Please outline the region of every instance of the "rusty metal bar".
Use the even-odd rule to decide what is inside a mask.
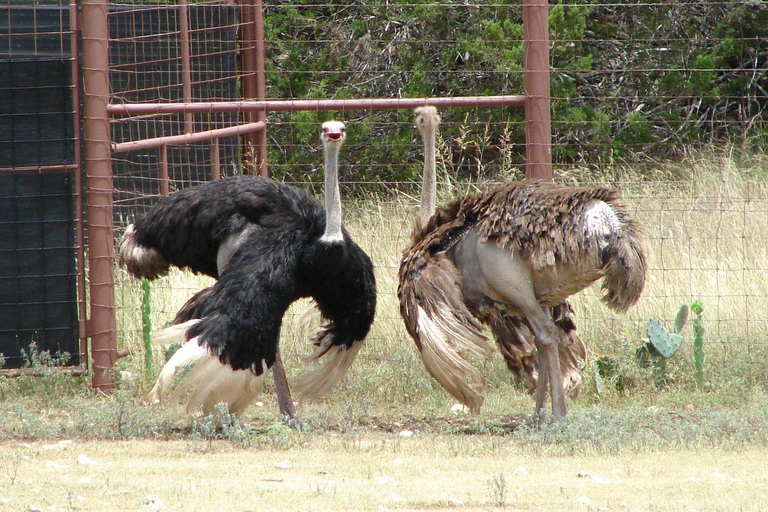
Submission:
[[[88,256],[89,267],[90,315],[88,333],[91,339],[92,369],[92,385],[99,392],[109,394],[114,386],[112,372],[116,358],[116,329],[113,267],[114,263],[113,212],[112,205],[113,181],[110,157],[110,130],[107,109],[109,104],[108,15],[108,5],[106,0],[82,0],[82,52],[83,56],[85,161],[87,174],[88,206],[87,210],[89,247]]]
[[[504,95],[502,96],[482,96],[427,98],[346,99],[308,100],[270,100],[227,102],[162,103],[110,104],[107,110],[110,115],[166,114],[184,112],[202,113],[252,111],[356,110],[408,109],[426,105],[431,105],[439,108],[446,107],[470,107],[524,106],[527,98],[523,95]]]
[[[89,363],[87,329],[87,316],[85,266],[84,199],[82,192],[83,185],[82,180],[83,175],[82,160],[80,122],[81,118],[80,101],[81,89],[80,85],[78,32],[79,26],[77,3],[71,1],[69,8],[71,36],[70,36],[71,54],[73,58],[72,73],[73,93],[74,129],[75,184],[76,262],[79,326],[78,330],[81,359],[79,364],[88,369]]]
[[[113,153],[120,153],[130,151],[147,149],[170,145],[185,145],[197,142],[205,141],[216,138],[239,135],[241,134],[265,129],[266,124],[262,122],[257,122],[248,124],[216,129],[189,134],[160,137],[120,143],[112,143],[111,148]]]
[[[19,369],[8,369],[0,370],[0,377],[9,378],[17,378],[23,376],[43,377],[48,375],[48,371],[42,372],[44,371],[27,368],[21,368]],[[62,367],[57,369],[57,372],[63,375],[71,376],[73,377],[85,375],[87,372],[87,368],[73,367]]]
[[[159,187],[161,196],[165,196],[169,195],[169,179],[168,166],[167,145],[162,145],[159,149],[159,168],[160,185]]]
[[[219,138],[213,138],[211,141],[211,180],[217,180],[221,179],[220,153],[219,142]]]
[[[529,178],[552,179],[552,161],[550,103],[550,78],[548,16],[548,0],[523,0],[524,54],[524,86],[527,99],[525,103],[526,127],[526,173]]]
[[[75,171],[78,169],[77,163],[73,164],[53,165],[27,166],[23,166],[11,168],[0,168],[0,174],[7,173],[29,172],[40,173],[46,172]]]
[[[266,100],[265,56],[265,40],[264,21],[263,4],[262,0],[255,0],[254,4],[255,28],[256,87],[256,100]],[[268,164],[268,156],[267,129],[256,132],[256,139],[255,144],[258,173],[264,177],[269,177]],[[266,111],[256,111],[256,121],[262,121],[266,123]]]
[[[181,42],[183,94],[185,102],[192,102],[192,86],[191,69],[190,46],[189,32],[188,9],[187,0],[179,0],[179,13],[180,35]],[[184,113],[185,121],[185,129],[186,133],[194,133],[193,113],[189,112]]]

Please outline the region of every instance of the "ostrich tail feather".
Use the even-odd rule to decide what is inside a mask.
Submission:
[[[622,235],[611,246],[611,256],[607,264],[602,284],[603,296],[602,300],[612,309],[621,313],[625,312],[638,301],[644,287],[647,266],[639,235],[633,225],[624,227]]]
[[[323,323],[323,319],[322,314],[317,303],[313,301],[298,318],[296,331],[300,340],[306,340],[311,337],[310,333],[317,330],[316,327]]]
[[[421,358],[428,372],[456,399],[467,406],[472,412],[479,412],[484,400],[484,384],[482,376],[468,361],[464,355],[465,350],[487,357],[492,349],[482,335],[453,320],[451,312],[431,316],[418,305],[417,316]]]
[[[346,373],[353,363],[363,343],[359,341],[348,347],[343,345],[324,347],[320,349],[324,355],[322,364],[316,368],[302,375],[296,379],[294,388],[302,399],[312,400],[317,399],[327,394],[330,390]]]
[[[120,257],[129,273],[137,278],[145,278],[151,280],[167,274],[170,267],[170,265],[157,250],[139,244],[137,240],[137,235],[135,225],[131,224],[127,228],[121,240],[119,249]]]
[[[249,405],[253,403],[262,390],[264,382],[264,374],[258,376],[249,370],[233,370],[229,365],[223,364],[216,356],[209,355],[197,362],[172,393],[173,400],[180,401],[189,393],[186,405],[186,413],[191,416],[201,412],[205,415],[213,414],[217,404],[222,403],[226,404],[230,413],[241,414]]]
[[[180,347],[167,362],[164,366],[155,385],[148,396],[152,403],[161,403],[163,393],[168,387],[179,369],[194,364],[207,355],[208,351],[203,347],[198,346],[197,339],[186,341],[186,330],[199,322],[199,318],[185,323],[173,325],[152,335],[153,343],[165,344],[170,343],[181,343]]]
[[[174,378],[179,371],[187,367],[192,367],[172,392],[171,399],[175,401],[181,401],[188,392],[186,411],[191,416],[201,411],[206,415],[213,414],[218,403],[225,402],[232,413],[240,413],[254,401],[263,388],[264,375],[258,376],[249,370],[233,370],[229,365],[225,365],[195,338],[186,341],[185,336],[188,329],[201,320],[195,319],[182,324],[174,325],[159,332],[153,337],[153,341],[166,343],[178,341],[183,343],[165,365],[155,385],[148,396],[153,403],[161,403],[163,394],[168,390]]]

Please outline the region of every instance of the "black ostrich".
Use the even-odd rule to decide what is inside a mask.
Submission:
[[[322,125],[321,138],[325,154],[325,208],[304,190],[257,176],[232,177],[183,190],[165,198],[126,231],[119,250],[129,272],[137,277],[154,278],[168,271],[170,264],[219,278],[215,284],[193,296],[177,315],[172,326],[155,335],[159,341],[180,337],[185,342],[164,367],[150,396],[158,402],[179,367],[193,366],[176,393],[192,388],[186,411],[210,414],[217,403],[226,402],[233,413],[242,412],[262,389],[263,375],[276,361],[282,317],[291,303],[302,297],[313,297],[326,321],[314,339],[318,348],[312,358],[325,357],[321,366],[296,380],[298,394],[309,399],[324,395],[345,373],[354,360],[373,321],[376,302],[376,288],[371,260],[342,228],[338,173],[338,153],[346,138],[344,123],[330,120]]]

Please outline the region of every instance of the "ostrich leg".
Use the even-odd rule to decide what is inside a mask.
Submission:
[[[275,362],[272,369],[279,409],[281,415],[291,420],[295,419],[295,407],[291,395],[283,365],[280,351],[278,349]]]
[[[531,269],[518,253],[512,252],[491,242],[478,242],[476,253],[481,271],[489,288],[486,294],[493,300],[507,304],[521,312],[528,322],[535,335],[539,361],[539,382],[536,394],[536,414],[540,415],[546,401],[547,383],[551,394],[553,416],[555,420],[560,420],[568,413],[560,365],[558,345],[560,340],[559,331],[548,308],[542,308],[536,299]]]

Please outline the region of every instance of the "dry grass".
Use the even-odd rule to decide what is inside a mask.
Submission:
[[[711,449],[657,453],[564,457],[545,454],[532,455],[504,439],[484,437],[424,436],[403,437],[394,434],[377,436],[362,435],[353,438],[329,435],[289,449],[241,450],[221,441],[205,444],[189,441],[61,442],[0,444],[0,510],[130,511],[135,510],[258,511],[351,510],[430,510],[452,508],[463,510],[490,510],[494,509],[566,511],[626,510],[639,511],[679,511],[766,510],[768,483],[764,469],[765,450],[748,448],[737,453]]]

